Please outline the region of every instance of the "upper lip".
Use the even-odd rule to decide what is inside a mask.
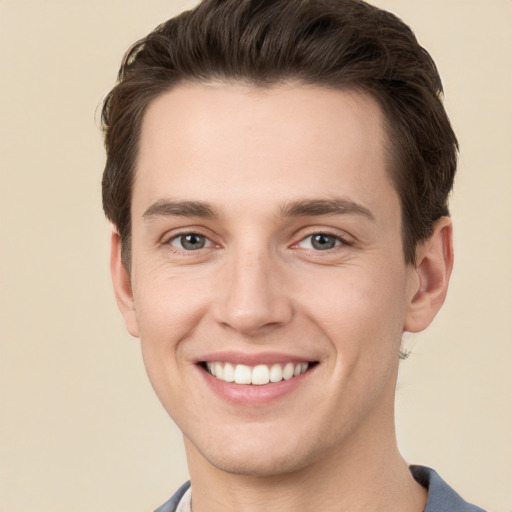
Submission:
[[[249,366],[255,366],[259,364],[283,364],[291,362],[295,363],[310,362],[317,361],[314,359],[289,353],[273,352],[247,353],[236,351],[220,351],[206,354],[198,358],[197,357],[197,363],[212,362],[222,362],[234,364],[241,364]]]

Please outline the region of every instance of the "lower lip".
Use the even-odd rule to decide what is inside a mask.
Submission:
[[[216,378],[201,367],[198,367],[207,385],[212,389],[214,393],[225,401],[238,405],[244,405],[253,407],[267,405],[291,393],[303,384],[313,370],[312,368],[308,369],[305,373],[290,379],[264,385],[248,385],[229,383]]]

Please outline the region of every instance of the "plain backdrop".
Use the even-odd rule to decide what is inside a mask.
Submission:
[[[188,477],[180,435],[155,398],[142,366],[138,342],[127,335],[115,304],[108,273],[109,229],[101,211],[100,184],[104,155],[96,113],[103,98],[114,83],[121,56],[131,43],[192,3],[180,0],[0,0],[0,457],[0,510],[7,512],[131,512],[154,509]],[[375,3],[396,13],[409,23],[439,65],[446,89],[446,105],[461,143],[460,168],[452,203],[455,232],[456,263],[447,304],[428,331],[406,339],[413,355],[402,364],[397,397],[397,421],[400,446],[407,461],[433,466],[466,498],[496,512],[511,512],[512,434],[512,235],[512,1],[506,0],[382,0]]]

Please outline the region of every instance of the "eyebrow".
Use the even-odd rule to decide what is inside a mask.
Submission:
[[[376,219],[370,210],[364,206],[346,198],[334,198],[332,199],[315,199],[294,201],[284,204],[281,208],[281,215],[285,217],[315,216],[349,214],[362,215],[373,221]]]
[[[344,198],[335,198],[331,199],[307,199],[288,202],[281,206],[280,213],[282,217],[320,216],[327,215],[355,214],[364,216],[371,220],[375,220],[375,217],[369,209],[351,200]],[[219,215],[213,206],[206,202],[200,201],[178,201],[163,199],[155,202],[144,212],[143,217],[145,219],[162,216],[163,217],[172,216],[195,217],[217,219]]]
[[[218,218],[218,215],[210,204],[200,201],[176,201],[163,199],[155,202],[144,212],[143,217],[144,219],[148,219],[152,217],[167,216],[173,216],[196,217],[209,218],[213,219]]]

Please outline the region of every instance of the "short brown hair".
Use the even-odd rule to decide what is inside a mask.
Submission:
[[[142,119],[150,101],[180,83],[223,80],[248,82],[258,87],[267,87],[291,80],[343,90],[355,90],[368,93],[378,101],[385,114],[389,144],[389,174],[400,197],[402,213],[402,237],[405,262],[414,264],[416,245],[430,237],[437,219],[449,213],[447,204],[456,169],[458,144],[441,100],[443,91],[439,74],[431,57],[418,43],[411,29],[392,14],[359,0],[203,0],[197,7],[165,22],[129,49],[124,57],[115,86],[105,99],[102,114],[107,159],[102,183],[104,212],[121,235],[124,265],[129,269],[131,223],[130,212],[132,191]]]

